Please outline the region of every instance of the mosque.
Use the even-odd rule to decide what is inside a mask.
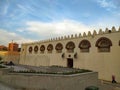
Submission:
[[[94,30],[94,31],[92,34],[90,31],[86,34],[87,33],[83,33],[83,35],[79,34],[80,35],[75,34],[75,35],[60,37],[51,39],[37,42],[29,43],[25,43],[21,45],[21,50],[20,59],[19,63],[22,64],[26,65],[39,66],[51,66],[53,65],[67,67],[72,68],[76,68],[87,69],[98,72],[99,79],[104,80],[111,81],[113,75],[115,76],[115,80],[120,83],[120,26],[118,30],[113,26],[112,29],[105,28],[107,29],[103,31],[102,30],[101,28],[98,33]]]

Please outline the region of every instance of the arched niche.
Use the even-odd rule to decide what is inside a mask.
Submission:
[[[74,52],[75,45],[74,42],[70,41],[66,44],[67,53],[68,52]]]
[[[38,48],[37,44],[34,48],[34,52],[37,53],[38,52]]]
[[[42,45],[40,47],[40,52],[43,53],[44,53],[45,49],[45,47],[46,46]]]
[[[61,53],[63,48],[63,45],[61,43],[57,43],[55,47],[56,51],[59,53]]]
[[[33,49],[31,45],[28,50],[30,54],[31,52],[32,54],[32,51]]]
[[[87,40],[85,39],[80,42],[78,47],[79,47],[81,52],[89,52],[89,49],[91,46],[90,42]]]
[[[53,49],[53,45],[51,44],[50,43],[47,47],[48,52],[50,52],[51,53]]]
[[[112,43],[110,39],[105,37],[103,37],[99,38],[96,42],[96,45],[95,45],[98,49],[99,52],[110,52],[110,48],[112,45]]]

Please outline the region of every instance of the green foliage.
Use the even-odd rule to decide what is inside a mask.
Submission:
[[[90,70],[78,69],[77,70],[65,72],[47,72],[39,71],[31,70],[27,70],[13,71],[10,72],[14,73],[29,73],[42,74],[52,74],[65,75],[75,74],[79,73],[92,72]]]
[[[86,90],[99,90],[99,88],[95,86],[90,86],[86,88],[84,89]]]

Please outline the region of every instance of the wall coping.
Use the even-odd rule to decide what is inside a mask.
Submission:
[[[10,75],[18,75],[31,76],[46,76],[55,77],[53,76],[58,77],[73,77],[85,75],[90,74],[96,74],[94,73],[98,74],[98,72],[86,72],[84,73],[80,73],[67,75],[55,74],[41,74],[27,73],[7,73]]]

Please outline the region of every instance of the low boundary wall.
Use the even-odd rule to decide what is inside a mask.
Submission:
[[[25,73],[8,73],[7,74],[6,70],[1,70],[0,68],[0,72],[3,72],[1,73],[0,74],[0,81],[11,86],[15,88],[21,88],[23,90],[85,90],[86,87],[91,86],[97,86],[98,84],[98,73],[96,72],[90,72],[77,74],[69,75],[63,75],[47,74],[41,74]],[[2,73],[5,71],[6,73]],[[8,70],[9,72],[9,69]]]

